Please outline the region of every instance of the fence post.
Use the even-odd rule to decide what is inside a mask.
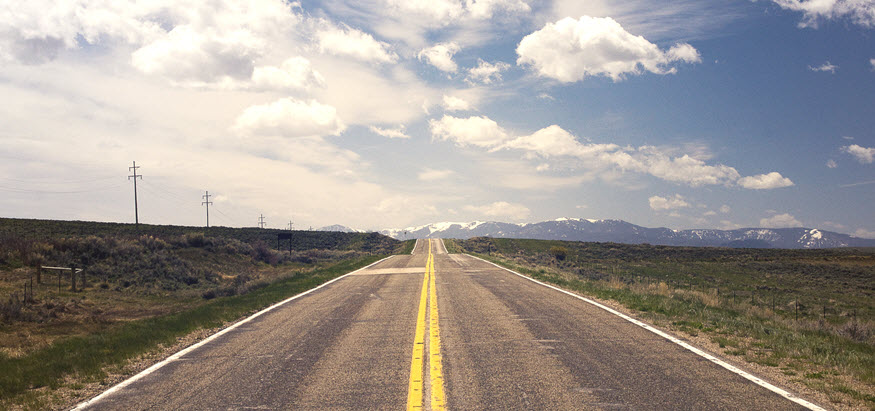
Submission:
[[[62,270],[56,270],[58,274],[58,291],[60,294],[61,290],[61,286],[62,288],[61,282]]]
[[[42,270],[41,266],[38,265],[37,268],[37,284],[41,284],[41,270]]]
[[[76,293],[76,267],[74,263],[72,266],[71,264],[71,290]]]

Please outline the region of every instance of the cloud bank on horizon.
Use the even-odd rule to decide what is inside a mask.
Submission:
[[[0,6],[0,120],[5,127],[0,134],[0,216],[130,221],[130,195],[124,173],[131,160],[137,160],[145,177],[141,219],[152,223],[200,224],[199,194],[204,190],[220,194],[219,224],[249,227],[261,212],[279,226],[294,218],[298,227],[336,224],[375,229],[450,220],[543,220],[566,216],[622,219],[644,225],[703,228],[817,226],[868,236],[875,231],[871,187],[875,149],[875,55],[875,0],[777,0],[724,5],[717,14],[695,1],[461,0],[365,0],[352,5],[345,1],[222,0],[208,4],[196,1],[80,0],[61,3],[40,0]]]

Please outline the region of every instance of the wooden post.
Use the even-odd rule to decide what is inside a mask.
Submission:
[[[57,270],[58,276],[58,291],[60,294],[61,290],[61,280],[62,270]]]
[[[37,284],[41,284],[41,270],[42,270],[41,266],[38,265],[37,268]]]
[[[81,287],[83,289],[87,287],[87,284],[85,270],[84,268],[82,269],[80,269],[80,273]]]
[[[71,266],[71,289],[74,293],[75,292],[77,291],[76,286],[76,269],[75,264]]]

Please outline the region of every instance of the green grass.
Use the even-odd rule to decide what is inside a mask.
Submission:
[[[64,339],[24,356],[16,358],[0,357],[0,409],[3,404],[40,404],[28,390],[43,387],[57,388],[66,376],[75,376],[86,381],[98,381],[105,377],[103,369],[108,366],[120,364],[129,359],[157,348],[159,344],[170,345],[178,338],[201,328],[211,328],[242,317],[288,297],[313,288],[332,279],[378,260],[384,256],[375,255],[349,260],[279,281],[246,294],[214,299],[198,307],[168,315],[130,322],[104,331],[84,336]]]
[[[864,313],[867,322],[873,312],[872,285],[874,262],[871,250],[813,252],[809,253],[784,250],[742,251],[715,249],[705,250],[611,244],[589,244],[532,240],[474,239],[452,243],[469,252],[486,252],[483,242],[490,241],[499,254],[478,256],[543,281],[598,298],[617,301],[656,323],[671,324],[671,328],[690,335],[705,334],[727,354],[770,367],[793,366],[806,384],[833,396],[848,396],[875,408],[875,344],[850,338],[834,323],[847,324],[851,319],[834,314],[833,322],[817,322],[818,316],[809,310],[798,323],[790,310],[771,310],[771,299],[749,295],[738,296],[743,290],[765,291],[764,285],[783,280],[782,290],[808,301],[827,295],[834,306],[843,307],[844,312]],[[818,288],[813,287],[807,272],[822,273],[822,268],[801,268],[797,271],[770,272],[763,267],[786,268],[804,265],[829,265],[830,269]],[[867,387],[854,395],[846,394],[847,388],[838,376],[855,381],[854,388]],[[550,249],[559,243],[570,250],[561,262]],[[725,290],[718,296],[711,286],[715,284]],[[730,257],[720,257],[725,250]],[[822,383],[811,384],[814,379]]]

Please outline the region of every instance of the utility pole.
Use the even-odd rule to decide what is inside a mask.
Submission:
[[[205,199],[205,201],[202,201],[202,205],[206,205],[206,227],[209,228],[209,206],[214,203],[210,201],[209,200],[211,196],[207,190],[203,196],[201,197]]]
[[[259,223],[258,223],[260,228],[263,229],[265,225],[264,218],[264,217],[262,213],[259,218]]]
[[[293,223],[290,219],[288,226],[289,231],[293,231]]]
[[[141,167],[136,166],[136,162],[133,160],[133,166],[129,167],[129,171],[133,169],[133,175],[128,176],[129,180],[133,178],[134,186],[135,210],[135,224],[138,229],[138,211],[137,188],[137,178],[142,179],[142,175],[137,175],[137,169]]]

